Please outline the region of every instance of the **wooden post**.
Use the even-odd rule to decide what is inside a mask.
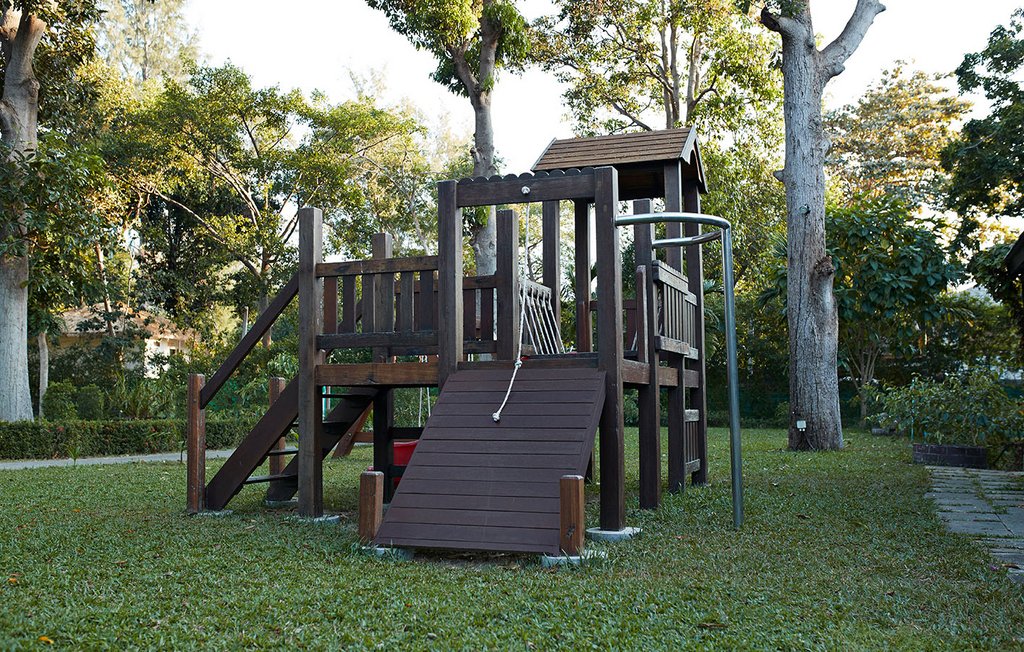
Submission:
[[[656,509],[660,504],[661,483],[660,410],[660,391],[658,383],[659,354],[656,345],[656,302],[652,274],[654,228],[652,224],[634,225],[635,257],[637,268],[643,271],[639,276],[636,291],[637,320],[638,328],[648,329],[643,337],[638,337],[638,343],[642,342],[647,350],[639,353],[648,365],[648,384],[638,387],[638,400],[639,472],[640,478],[639,497],[641,509]],[[651,200],[638,200],[633,202],[633,214],[641,214],[651,212]]]
[[[583,552],[585,539],[585,515],[584,482],[583,477],[578,475],[565,475],[560,478],[560,547],[563,553],[570,556],[578,556]]]
[[[589,202],[577,199],[574,203],[575,215],[575,288],[576,306],[576,350],[580,352],[592,352],[592,318],[590,302],[591,296],[590,218]]]
[[[457,205],[457,181],[443,181],[438,184],[438,226],[439,230],[438,245],[438,323],[444,326],[438,329],[438,384],[441,389],[449,376],[457,370],[458,364],[463,359],[463,245],[461,212]]]
[[[382,521],[383,507],[384,474],[378,471],[366,471],[361,474],[360,479],[358,523],[358,536],[360,541],[365,544],[371,543],[376,535]]]
[[[665,212],[682,212],[681,162],[677,160],[665,164],[664,175]],[[682,270],[682,252],[680,247],[672,247],[666,250],[666,262],[677,270]],[[682,223],[666,223],[666,237],[671,238],[681,237],[683,232]]]
[[[600,526],[602,530],[619,531],[625,529],[624,454],[623,391],[622,378],[623,343],[622,330],[621,255],[618,229],[615,223],[618,205],[618,188],[617,171],[610,166],[595,169],[595,222],[598,268],[598,367],[605,372],[606,394],[600,424]]]
[[[519,316],[520,308],[519,303],[520,297],[518,261],[518,216],[513,210],[499,210],[496,215],[497,222],[496,247],[496,273],[499,278],[496,296],[497,300],[497,338],[496,351],[498,360],[514,360],[518,349],[520,320]]]
[[[560,234],[560,201],[547,201],[542,204],[542,283],[551,289],[551,297],[553,313],[555,317],[556,325],[561,326],[561,308],[560,304],[561,282],[560,256],[561,252]]]
[[[299,210],[299,290],[299,304],[298,345],[299,349],[298,396],[299,449],[298,456],[298,513],[305,517],[320,517],[323,513],[322,460],[322,400],[315,381],[315,369],[320,360],[316,337],[321,333],[322,303],[322,285],[316,275],[316,264],[321,261],[322,247],[322,215],[319,209],[306,207]]]
[[[393,422],[393,392],[389,389],[384,389],[373,399],[373,448],[374,470],[384,473],[382,499],[389,502],[394,490],[391,478],[391,467],[393,460],[391,434]],[[375,316],[374,332],[388,332],[394,330],[394,275],[376,275],[371,295],[364,292],[364,297],[368,297],[364,305],[371,303],[375,305],[373,312]],[[377,259],[386,259],[393,257],[393,241],[391,235],[384,233],[377,233],[372,236],[372,258]],[[374,347],[372,360],[376,363],[386,363],[389,357],[387,347]]]
[[[272,377],[269,381],[268,391],[269,399],[269,406],[273,406],[283,391],[286,385],[286,379],[279,377]],[[278,475],[282,474],[286,465],[283,455],[273,455],[269,457],[269,475]],[[286,449],[286,437],[281,437],[276,443],[272,450],[279,451]]]
[[[205,376],[201,374],[190,374],[188,379],[187,394],[187,513],[194,514],[205,511],[205,462],[206,452],[205,411],[200,406],[200,393],[205,382]]]
[[[693,330],[694,335],[692,344],[699,353],[699,359],[690,363],[698,373],[698,386],[692,390],[688,404],[689,408],[699,410],[699,420],[690,426],[696,428],[696,458],[700,460],[700,468],[692,474],[691,483],[699,485],[707,484],[707,439],[706,360],[705,340],[703,270],[701,247],[696,245],[687,247],[686,256],[686,274],[690,290],[696,297],[695,311],[696,319]],[[701,212],[699,189],[696,181],[685,181],[683,185],[684,211],[696,213]],[[700,224],[685,224],[685,236],[697,236],[700,232]]]
[[[592,352],[592,346],[591,277],[590,234],[590,203],[585,200],[575,200],[574,205],[575,235],[574,239],[575,257],[575,281],[576,351],[581,352]],[[593,447],[585,476],[588,482],[593,480],[596,457]]]

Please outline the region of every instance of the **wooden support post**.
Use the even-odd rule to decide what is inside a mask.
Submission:
[[[590,229],[590,203],[585,200],[575,200],[574,205],[574,233],[575,265],[574,269],[575,281],[575,314],[576,320],[575,347],[578,352],[592,352],[591,280]],[[595,462],[595,450],[593,447],[585,476],[586,481],[593,482]]]
[[[194,514],[205,511],[205,462],[206,452],[205,411],[200,406],[200,394],[205,381],[205,376],[201,374],[190,374],[188,378],[187,391],[187,513]]]
[[[563,553],[569,556],[578,556],[583,553],[585,538],[585,515],[584,482],[583,477],[578,475],[565,475],[560,478],[560,547]]]
[[[391,433],[393,422],[393,412],[394,404],[392,391],[381,391],[373,400],[373,414],[372,418],[373,430],[373,450],[374,470],[385,473],[384,501],[389,503],[394,493],[394,485],[392,481],[391,465],[393,464],[393,449]]]
[[[584,200],[578,200],[574,202],[575,216],[575,287],[576,309],[576,350],[580,352],[592,352],[592,338],[591,289],[590,222],[590,204]]]
[[[551,289],[551,297],[553,313],[556,325],[561,326],[561,308],[560,304],[561,284],[561,277],[560,256],[561,252],[560,229],[560,201],[547,201],[542,203],[542,283]]]
[[[684,385],[683,360],[682,356],[673,356],[670,363],[678,378],[677,385],[668,387],[667,391],[668,417],[668,470],[668,490],[672,493],[682,493],[685,488],[685,466],[687,461],[687,454],[685,442],[685,403],[686,389]]]
[[[518,349],[520,321],[519,317],[520,307],[518,239],[518,216],[513,210],[501,210],[496,213],[497,224],[496,244],[497,306],[497,338],[496,351],[498,360],[514,360]]]
[[[638,337],[638,347],[642,344],[647,350],[638,353],[649,366],[649,383],[638,388],[639,484],[639,499],[641,509],[654,509],[659,506],[661,497],[660,392],[658,381],[659,354],[655,345],[656,325],[656,299],[652,275],[654,229],[652,224],[634,225],[635,257],[637,268],[636,308],[638,331],[642,328],[646,330],[643,336]],[[633,202],[633,214],[649,213],[651,209],[651,200],[638,200]]]
[[[438,333],[438,385],[441,389],[449,376],[457,370],[458,363],[463,360],[463,244],[461,211],[457,205],[457,181],[442,181],[438,185],[438,311],[438,324],[443,324]]]
[[[273,406],[283,391],[287,383],[285,379],[280,377],[272,377],[269,381],[268,391],[269,397],[269,406]],[[286,465],[283,455],[273,455],[269,457],[269,475],[278,475],[282,474]],[[280,451],[286,449],[286,437],[281,437],[276,443],[272,450]]]
[[[305,517],[320,517],[323,513],[322,459],[322,400],[316,384],[315,370],[321,359],[315,338],[321,333],[322,303],[322,284],[316,274],[316,265],[322,260],[322,215],[319,209],[306,207],[299,210],[299,287],[298,354],[299,360],[298,383],[298,407],[299,441],[298,464],[298,514]]]
[[[373,400],[373,446],[374,470],[384,473],[382,500],[389,503],[394,491],[390,466],[393,461],[391,434],[393,422],[393,390],[384,389]],[[378,332],[388,332],[394,330],[394,275],[377,275],[370,301],[375,305],[374,312],[376,321],[374,330]],[[377,259],[386,259],[393,257],[393,241],[391,235],[384,233],[376,233],[372,238],[372,258]],[[385,363],[389,361],[389,352],[387,347],[374,347],[373,352],[373,363]]]
[[[358,527],[358,538],[364,544],[370,544],[375,537],[382,521],[383,513],[383,502],[384,474],[378,471],[367,471],[362,473],[360,477]]]
[[[664,171],[664,184],[665,212],[679,212],[683,210],[682,206],[681,165],[680,161],[673,161],[665,164]],[[666,262],[677,270],[682,270],[682,252],[680,247],[672,247],[666,250]],[[677,238],[682,236],[682,223],[666,223],[666,238]]]
[[[696,427],[696,444],[695,457],[700,460],[700,468],[692,474],[691,483],[699,485],[707,484],[708,463],[707,456],[707,412],[706,389],[706,356],[705,339],[703,273],[702,253],[699,245],[687,247],[686,256],[686,274],[690,290],[696,297],[695,311],[696,319],[693,330],[694,335],[692,344],[699,353],[699,359],[688,364],[698,372],[698,386],[691,391],[688,408],[699,410],[699,420],[690,427]],[[683,183],[684,211],[696,213],[701,212],[698,182],[690,180]],[[685,236],[697,236],[700,232],[700,224],[685,224]]]
[[[621,270],[621,256],[618,228],[615,224],[618,206],[618,172],[610,166],[595,169],[595,222],[598,268],[598,342],[599,366],[606,374],[606,394],[600,424],[600,526],[602,530],[619,531],[625,529],[625,481],[622,364],[623,360]]]

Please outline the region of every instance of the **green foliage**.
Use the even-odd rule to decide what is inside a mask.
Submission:
[[[105,397],[103,391],[96,385],[91,383],[78,388],[75,397],[75,403],[78,418],[84,420],[99,420],[104,418],[105,414]]]
[[[72,419],[76,417],[75,388],[70,382],[55,382],[49,384],[43,400],[43,412],[47,420],[54,421]]]
[[[98,48],[107,65],[134,81],[143,83],[163,77],[179,79],[184,75],[186,62],[198,59],[197,34],[187,27],[184,12],[185,0],[114,0],[108,3],[98,29]]]
[[[941,168],[941,152],[957,136],[955,126],[970,107],[969,103],[952,95],[941,83],[942,77],[931,77],[920,71],[906,72],[903,63],[897,62],[893,69],[884,71],[879,81],[870,86],[858,101],[827,113],[826,129],[831,132],[828,166],[831,175],[841,186],[845,197],[896,197],[911,207],[923,204],[940,207],[948,178]]]
[[[454,93],[471,97],[476,89],[467,88],[465,76],[458,68],[461,64],[467,65],[471,75],[483,91],[492,90],[496,80],[487,73],[486,62],[481,62],[482,42],[486,39],[495,41],[494,62],[495,69],[522,70],[530,47],[526,22],[512,0],[460,0],[445,2],[434,0],[366,0],[369,7],[383,11],[394,30],[408,38],[412,44],[435,55],[439,64],[432,77]]]
[[[775,63],[777,44],[776,36],[758,29],[747,16],[738,16],[728,0],[692,3],[645,0],[616,0],[598,3],[561,1],[555,3],[556,14],[539,19],[533,26],[537,44],[533,57],[568,87],[563,96],[581,134],[592,134],[699,124],[703,133],[717,136],[727,132],[772,130],[778,122],[781,102],[781,77]]]
[[[1006,258],[1014,244],[1011,243],[1001,243],[980,251],[974,255],[967,268],[972,277],[998,301],[1008,309],[1021,343],[1020,351],[1024,353],[1024,282],[1021,277],[1012,275],[1006,267]],[[1017,363],[1024,363],[1023,359],[1018,359]]]
[[[979,225],[977,219],[980,214],[1015,216],[1024,216],[1024,172],[1020,162],[1024,156],[1024,91],[1019,80],[1019,72],[1024,62],[1024,9],[1017,9],[1008,25],[996,27],[983,51],[967,54],[956,71],[961,92],[983,91],[992,106],[988,117],[970,120],[963,128],[959,139],[943,151],[943,165],[951,174],[949,205],[966,218],[960,240],[967,243]]]
[[[180,451],[184,448],[185,422],[169,420],[99,421],[74,420],[73,407],[70,419],[28,422],[0,423],[0,459],[42,459],[74,457],[139,454]],[[235,447],[248,432],[249,424],[232,419],[207,419],[207,445],[211,450]]]
[[[976,371],[966,374],[952,376],[943,381],[932,381],[916,378],[907,386],[880,392],[880,400],[885,412],[880,416],[881,426],[894,428],[912,438],[919,437],[930,443],[941,444],[982,445],[991,444],[1024,434],[1024,404],[1009,397],[1000,383],[997,375],[989,371]]]

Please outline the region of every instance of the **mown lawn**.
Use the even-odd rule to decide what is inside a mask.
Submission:
[[[352,458],[328,464],[326,498],[328,508],[344,513],[341,526],[314,525],[260,508],[260,488],[248,488],[233,502],[234,515],[225,518],[185,517],[183,464],[64,468],[0,472],[0,649],[52,645],[69,648],[210,648],[567,649],[1024,649],[1024,596],[971,540],[945,533],[925,494],[925,469],[910,465],[907,443],[848,432],[845,452],[828,454],[785,453],[782,431],[745,431],[746,524],[742,532],[732,531],[726,433],[712,432],[712,485],[669,497],[659,512],[630,511],[629,522],[644,529],[639,539],[606,547],[608,559],[580,568],[545,570],[531,557],[420,556],[412,563],[382,561],[359,554],[355,545],[356,475],[369,464],[369,450],[357,449]],[[596,488],[588,488],[589,507],[596,519]],[[636,504],[635,464],[627,490]]]

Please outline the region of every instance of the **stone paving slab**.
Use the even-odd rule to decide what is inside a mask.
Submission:
[[[950,531],[979,537],[978,541],[983,544],[1006,571],[1009,580],[1024,584],[1024,493],[1019,480],[1024,473],[948,467],[929,467],[932,489],[924,495],[935,503],[938,515]]]

